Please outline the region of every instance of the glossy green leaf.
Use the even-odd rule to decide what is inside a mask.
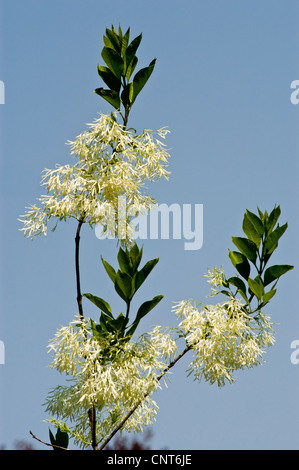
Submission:
[[[273,229],[277,222],[280,216],[281,212],[280,206],[278,206],[274,208],[270,214],[267,219],[266,226],[267,232],[270,233]]]
[[[130,33],[130,28],[128,28],[128,29],[124,35],[120,38],[121,40],[121,54],[125,61],[126,63],[126,52],[128,45]]]
[[[116,77],[110,70],[108,67],[98,65],[97,68],[98,74],[109,88],[114,91],[118,94],[120,90],[121,86],[121,80]]]
[[[119,265],[121,271],[130,275],[132,275],[132,269],[130,265],[130,259],[128,254],[121,246],[120,248],[117,257]]]
[[[265,230],[262,221],[253,213],[247,210],[244,216],[243,221],[243,232],[247,235],[248,239],[252,241],[256,244],[257,248],[259,248],[262,236],[263,235]]]
[[[250,265],[246,257],[241,253],[234,251],[230,251],[229,249],[229,257],[232,263],[237,270],[241,276],[247,280],[250,273]]]
[[[127,79],[129,79],[135,68],[138,60],[135,54],[139,46],[142,39],[142,34],[140,34],[140,35],[133,39],[132,41],[127,48],[125,53],[126,69],[125,74]]]
[[[264,276],[264,284],[265,286],[276,280],[281,276],[289,271],[293,269],[293,266],[287,265],[274,265],[266,269]]]
[[[116,273],[113,267],[106,261],[101,257],[102,262],[105,269],[108,275],[114,284],[115,281]]]
[[[277,248],[279,240],[286,230],[288,226],[287,222],[283,226],[279,226],[269,234],[266,238],[264,246],[264,252],[263,254],[269,255],[273,253],[273,251]]]
[[[236,277],[232,277],[227,280],[228,283],[234,286],[246,296],[246,286],[244,282],[238,277],[234,276]]]
[[[128,321],[123,314],[124,313],[120,313],[116,319],[110,320],[109,321],[109,328],[111,328],[111,332],[112,332],[119,335],[120,333],[123,337],[123,335],[125,328],[126,325]]]
[[[109,42],[106,41],[106,44],[110,44],[110,48],[111,48],[116,52],[120,54],[121,50],[121,42],[119,37],[113,27],[112,28],[110,31],[107,27],[106,30],[106,36]]]
[[[119,80],[122,76],[124,71],[124,63],[122,57],[114,50],[110,48],[106,47],[104,47],[101,53],[102,57],[104,61],[108,67]]]
[[[140,287],[152,270],[155,267],[159,260],[159,258],[157,258],[147,262],[140,271],[138,271],[135,277],[135,293],[139,287]]]
[[[59,428],[58,427],[55,438],[54,436],[50,429],[49,428],[49,433],[50,441],[53,446],[57,446],[62,448],[53,447],[53,450],[57,451],[65,449],[67,449],[69,441],[68,433],[63,431]]]
[[[266,293],[265,292],[262,298],[263,302],[264,305],[269,302],[272,297],[276,294],[276,289],[272,289]]]
[[[247,283],[248,281],[248,285],[252,293],[253,293],[260,301],[264,293],[264,287],[258,275],[255,279],[248,278]]]
[[[133,91],[132,100],[130,100],[133,104],[137,96],[145,85],[152,73],[155,65],[156,59],[154,59],[150,64],[149,66],[142,69],[138,71],[134,77],[133,82]]]
[[[243,255],[245,255],[248,259],[254,263],[255,263],[257,254],[257,247],[255,243],[254,242],[243,237],[232,237],[233,242]]]
[[[135,55],[130,62],[131,63],[126,63],[126,68],[125,75],[127,79],[128,80],[129,80],[134,71],[136,67],[138,62],[138,59]]]
[[[136,243],[134,243],[134,244],[129,251],[128,254],[132,268],[133,272],[136,272],[140,264],[142,257],[143,252],[143,248],[139,249]]]
[[[121,109],[120,108],[120,100],[119,96],[117,92],[113,90],[110,90],[102,88],[98,88],[93,91],[104,99],[117,110]]]
[[[121,99],[123,104],[125,108],[127,107],[130,109],[132,105],[133,91],[133,83],[131,82],[123,87],[123,90],[121,94]]]
[[[103,299],[89,293],[86,293],[82,295],[89,300],[100,309],[109,316],[113,318],[110,305]]]
[[[128,331],[127,333],[128,335],[132,335],[136,329],[141,319],[146,315],[163,299],[164,295],[158,295],[151,300],[147,301],[142,304],[138,310],[136,317],[131,327]]]
[[[132,277],[125,273],[118,270],[116,274],[115,280],[114,284],[116,292],[120,295],[121,298],[127,302],[131,299],[133,291],[132,281]]]

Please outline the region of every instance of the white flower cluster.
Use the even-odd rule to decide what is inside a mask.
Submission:
[[[31,237],[41,234],[46,234],[49,220],[53,218],[61,221],[71,217],[86,222],[91,226],[98,223],[102,224],[106,231],[113,230],[113,236],[120,223],[124,226],[121,231],[121,238],[130,240],[133,238],[132,227],[129,223],[130,217],[145,213],[155,201],[141,189],[146,180],[151,181],[157,180],[163,177],[167,178],[169,173],[166,168],[169,155],[165,149],[165,136],[169,132],[165,129],[158,130],[155,137],[153,131],[147,130],[138,135],[132,130],[126,130],[118,124],[115,115],[101,115],[99,119],[88,125],[88,129],[77,137],[74,142],[69,142],[71,149],[71,153],[77,160],[74,165],[57,165],[54,170],[44,169],[41,185],[46,187],[47,194],[39,198],[40,206],[32,205],[21,219],[24,224],[23,230],[25,235]],[[118,221],[124,215],[119,213],[119,197],[125,198],[126,210],[125,221]]]
[[[220,387],[225,385],[226,381],[234,382],[234,372],[239,369],[250,368],[261,363],[263,356],[264,348],[272,345],[274,341],[273,329],[268,317],[260,312],[253,318],[247,314],[243,304],[234,297],[224,302],[206,306],[198,302],[189,300],[180,302],[173,307],[177,316],[181,321],[179,327],[188,344],[193,349],[194,359],[189,368],[189,373],[194,375],[195,379],[203,378],[212,384],[216,382]]]
[[[215,295],[219,294],[219,290],[214,288],[216,288],[222,286],[222,285],[225,280],[225,276],[223,268],[221,266],[220,268],[214,267],[213,270],[209,269],[208,269],[206,274],[202,277],[207,277],[208,279],[208,283],[211,287],[212,292],[211,296],[215,296]]]
[[[150,396],[145,396],[160,387],[157,378],[166,367],[176,351],[176,344],[171,335],[170,331],[155,327],[151,333],[137,337],[135,341],[119,343],[112,347],[111,338],[106,337],[100,341],[92,336],[90,328],[90,319],[82,320],[78,317],[66,327],[59,328],[48,349],[54,353],[54,357],[50,367],[71,376],[66,385],[57,386],[49,394],[45,404],[47,412],[51,413],[53,417],[51,421],[60,426],[67,421],[72,424],[71,433],[74,437],[76,443],[83,446],[90,445],[90,430],[88,418],[88,411],[93,405],[97,411],[97,434],[99,442],[103,441],[111,432],[114,428],[138,402],[142,402],[125,424],[124,429],[128,431],[141,429],[154,421],[158,406]]]

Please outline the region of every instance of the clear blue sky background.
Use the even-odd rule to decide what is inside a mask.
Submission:
[[[136,102],[130,117],[130,124],[138,129],[168,126],[171,131],[167,144],[171,147],[170,180],[149,189],[159,202],[204,204],[204,245],[199,251],[184,251],[183,240],[144,240],[145,260],[159,256],[160,261],[142,293],[143,300],[164,292],[165,298],[144,323],[142,328],[149,329],[153,324],[175,325],[176,321],[171,312],[172,302],[191,297],[205,302],[209,292],[203,275],[209,267],[222,265],[228,274],[234,274],[227,255],[232,235],[241,235],[242,216],[246,208],[255,212],[256,206],[269,211],[277,204],[282,205],[281,223],[288,221],[289,227],[273,259],[274,263],[298,264],[298,139],[299,107],[290,102],[290,83],[299,78],[299,1],[253,0],[186,0],[116,1],[84,0],[0,0],[1,30],[0,78],[5,84],[5,105],[0,105],[1,135],[1,303],[0,338],[5,344],[5,364],[0,366],[0,444],[11,450],[17,440],[30,440],[29,429],[44,440],[48,440],[48,426],[42,405],[49,389],[62,381],[48,366],[47,344],[59,325],[69,323],[76,311],[74,260],[75,224],[60,224],[55,233],[33,241],[23,238],[17,218],[41,194],[40,181],[41,170],[71,161],[66,142],[74,139],[99,112],[108,113],[112,109],[92,91],[101,84],[96,68],[102,47],[102,36],[106,27],[121,24],[124,31],[130,25],[132,38],[143,32],[143,40],[139,50],[140,66],[147,65],[156,56],[157,62],[153,75]],[[299,338],[298,267],[280,281],[277,295],[266,310],[277,324],[277,342],[267,353],[265,365],[238,374],[236,383],[222,389],[187,378],[185,371],[192,357],[186,357],[173,371],[171,386],[155,395],[160,409],[153,431],[152,447],[175,449],[299,449],[298,365],[290,363],[291,342]],[[115,303],[113,291],[100,263],[100,254],[113,264],[117,251],[114,241],[99,241],[91,229],[84,226],[81,246],[82,288]],[[97,313],[90,308],[90,315],[97,319]]]

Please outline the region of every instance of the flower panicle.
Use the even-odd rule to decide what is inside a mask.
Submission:
[[[132,130],[126,130],[117,123],[115,116],[102,115],[87,127],[89,128],[78,136],[74,142],[68,142],[71,148],[70,153],[77,159],[73,165],[62,165],[56,164],[55,169],[46,169],[42,172],[41,185],[46,189],[46,193],[37,199],[39,205],[34,205],[19,219],[23,224],[22,230],[25,236],[32,237],[42,234],[47,235],[48,222],[53,218],[56,222],[73,218],[87,223],[92,227],[99,223],[111,236],[120,233],[122,243],[130,245],[134,236],[134,231],[131,223],[131,219],[141,213],[147,212],[156,201],[143,190],[146,181],[152,182],[163,178],[167,179],[169,174],[167,168],[169,155],[165,148],[164,142],[155,138],[152,131],[147,130],[138,135]],[[128,217],[122,223],[125,227],[124,231],[118,231],[119,197],[125,198]],[[169,130],[163,128],[155,132],[163,141]],[[113,225],[115,230],[110,233],[111,219],[111,212],[114,216]]]
[[[179,328],[194,354],[194,359],[189,368],[189,374],[193,374],[195,379],[205,378],[210,383],[216,382],[221,388],[227,382],[231,383],[235,381],[234,374],[237,369],[251,368],[261,363],[265,349],[271,346],[274,342],[274,329],[269,317],[259,312],[255,317],[251,317],[247,312],[244,304],[238,299],[232,297],[225,301],[214,305],[205,305],[193,300],[187,300],[175,303],[174,310],[180,322]]]
[[[90,320],[86,318],[82,321],[78,315],[72,322],[58,330],[49,344],[49,351],[54,357],[49,366],[69,376],[68,384],[56,387],[50,391],[45,404],[47,413],[51,413],[54,420],[70,421],[72,425],[72,430],[76,435],[79,443],[89,442],[89,434],[90,430],[87,421],[87,413],[91,406],[95,406],[98,411],[97,416],[97,430],[100,440],[105,438],[136,404],[140,402],[133,414],[127,421],[125,427],[126,431],[142,430],[144,426],[152,423],[157,413],[157,404],[149,395],[154,391],[161,387],[158,378],[176,352],[177,347],[173,330],[156,326],[149,334],[137,335],[130,342],[116,343],[113,349],[113,354],[107,355],[107,349],[111,352],[112,337],[95,338],[92,333]],[[78,436],[82,437],[81,441]]]

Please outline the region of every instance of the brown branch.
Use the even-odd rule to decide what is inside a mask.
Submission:
[[[31,436],[36,440],[41,443],[47,446],[51,447],[55,448],[54,447],[61,450],[70,450],[64,447],[58,446],[53,444],[47,443],[38,438],[33,434],[31,430],[29,431]]]
[[[151,392],[146,392],[148,393],[145,393],[142,399],[137,402],[137,403],[123,419],[119,424],[112,432],[109,436],[104,442],[98,449],[98,450],[102,450],[106,446],[119,430],[123,427],[126,422],[132,415],[141,404],[145,398],[150,395]],[[157,382],[159,382],[168,371],[185,355],[188,351],[192,349],[192,346],[188,345],[187,345],[185,349],[172,361],[169,364],[162,372],[157,378]]]

